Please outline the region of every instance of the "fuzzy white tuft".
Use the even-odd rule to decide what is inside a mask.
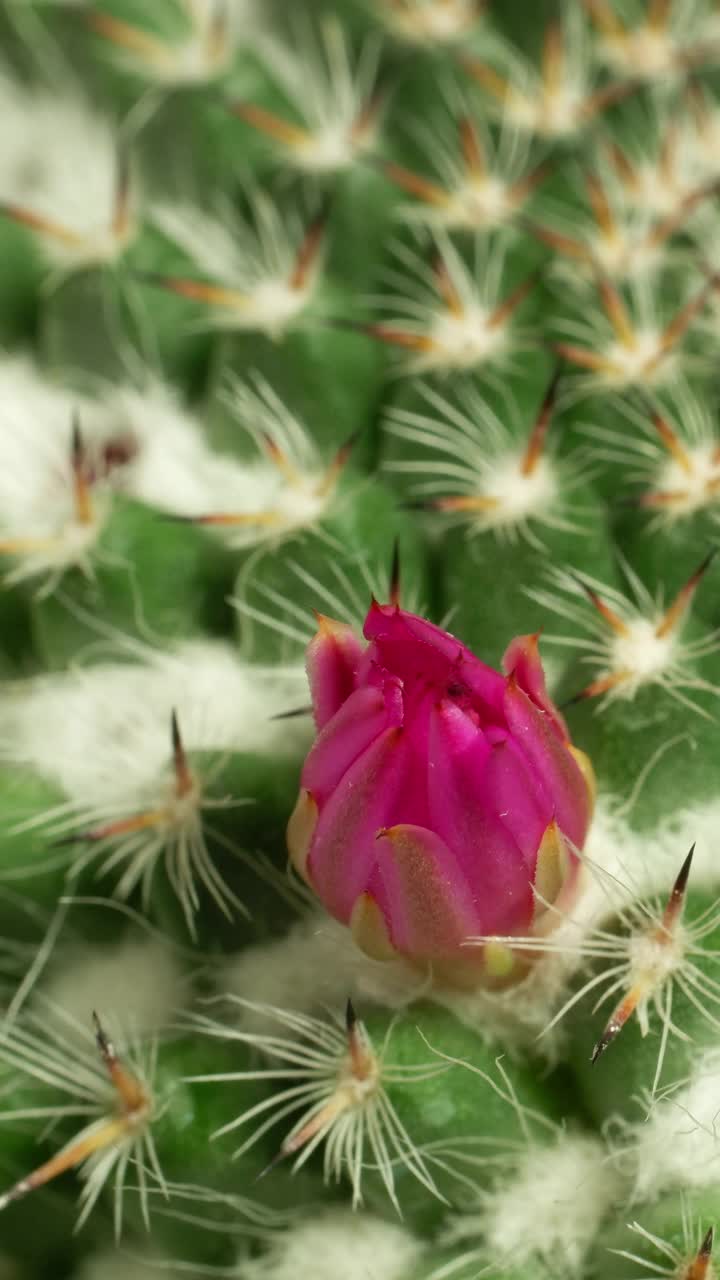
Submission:
[[[42,999],[75,1021],[68,1026],[68,1034],[72,1036],[74,1027],[85,1027],[93,1009],[112,1009],[123,1025],[130,1026],[139,1034],[154,1033],[169,1023],[171,1016],[182,1002],[183,980],[179,958],[170,947],[155,939],[136,939],[117,943],[72,948],[55,960],[40,988]]]
[[[270,1248],[264,1257],[244,1264],[239,1271],[239,1280],[297,1280],[301,1276],[312,1276],[314,1280],[336,1280],[340,1275],[345,1280],[403,1280],[417,1270],[422,1254],[422,1245],[403,1227],[366,1215],[356,1215],[345,1209],[337,1208],[320,1213],[289,1228]]]
[[[47,261],[62,274],[88,265],[115,261],[135,236],[137,195],[117,137],[108,120],[79,97],[24,88],[8,79],[0,79],[0,202],[6,206],[8,214],[34,228]]]
[[[714,1049],[697,1056],[691,1076],[680,1084],[669,1088],[661,1098],[657,1099],[642,1123],[621,1126],[622,1146],[618,1148],[618,1155],[633,1178],[635,1198],[638,1202],[651,1200],[667,1191],[699,1189],[720,1186],[720,1143],[718,1139],[718,1099],[720,1095],[720,1054]]]
[[[104,397],[109,419],[120,438],[128,441],[130,457],[118,478],[118,486],[132,497],[157,508],[181,515],[191,515],[236,507],[252,484],[253,469],[229,455],[215,453],[208,446],[202,423],[191,411],[183,406],[176,390],[145,373],[139,386],[125,385],[108,388]]]
[[[307,426],[294,416],[268,383],[258,375],[246,381],[231,379],[223,394],[224,407],[236,423],[238,435],[245,435],[258,452],[246,462],[231,454],[214,451],[208,446],[202,421],[182,405],[175,391],[144,371],[137,385],[110,387],[105,396],[108,421],[117,439],[128,446],[128,462],[113,476],[115,487],[149,505],[205,523],[230,547],[243,548],[266,543],[275,546],[284,539],[316,526],[335,504],[338,483],[349,455],[349,446],[336,452],[335,457],[323,458],[315,446]]]
[[[281,672],[244,668],[227,646],[199,641],[167,655],[149,655],[145,665],[101,666],[23,684],[9,700],[0,719],[0,757],[30,769],[59,784],[67,799],[48,810],[28,817],[24,829],[40,828],[69,846],[68,860],[72,875],[99,863],[98,875],[116,875],[115,896],[125,899],[140,885],[145,909],[149,907],[156,868],[161,862],[183,910],[191,936],[201,887],[227,917],[245,908],[218,871],[209,848],[209,840],[260,870],[260,860],[242,851],[242,821],[238,822],[238,844],[212,824],[212,811],[250,804],[250,797],[222,792],[220,777],[229,753],[245,749],[286,751],[299,744],[296,730],[267,717],[296,704],[303,668]],[[217,752],[214,762],[194,762],[193,752]]]
[[[274,1024],[272,1017],[263,1012],[263,1007],[291,1008],[299,1014],[312,1014],[328,1008],[341,1008],[350,996],[361,1006],[365,1000],[396,1008],[403,1006],[425,991],[423,979],[400,964],[374,962],[356,948],[347,929],[326,915],[318,914],[301,920],[280,939],[249,946],[225,962],[217,976],[217,989],[243,997],[252,992],[254,1007],[243,1010],[242,1028],[262,1033],[270,1031]]]
[[[129,797],[168,764],[170,715],[176,708],[187,751],[227,751],[294,752],[308,732],[301,727],[293,732],[287,722],[274,722],[271,717],[296,704],[303,681],[302,668],[276,671],[242,665],[229,645],[211,641],[188,642],[165,654],[147,649],[145,663],[105,664],[36,680],[16,687],[0,712],[0,742],[4,758],[34,769],[56,782],[71,796],[109,800]]]
[[[55,585],[66,569],[76,566],[91,573],[92,559],[110,509],[110,496],[104,478],[98,474],[96,447],[102,435],[103,413],[91,400],[56,385],[42,376],[30,360],[22,356],[0,359],[0,550],[8,571],[8,582],[39,578],[46,590]],[[73,433],[76,426],[85,456],[79,465],[95,478],[84,480],[88,495],[87,510],[80,510],[77,494],[77,474],[73,462]]]
[[[503,1180],[484,1197],[481,1211],[459,1220],[450,1233],[454,1241],[484,1238],[483,1255],[506,1262],[509,1268],[531,1266],[540,1261],[556,1279],[577,1276],[585,1255],[596,1235],[606,1214],[623,1189],[622,1181],[609,1165],[602,1142],[594,1137],[565,1133],[559,1135],[554,1144],[531,1146],[520,1159],[511,1176]]]

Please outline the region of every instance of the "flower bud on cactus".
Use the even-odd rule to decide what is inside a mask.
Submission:
[[[504,675],[485,665],[450,634],[393,604],[381,606],[373,602],[365,622],[366,648],[350,628],[323,617],[306,656],[318,736],[305,763],[299,800],[287,828],[291,860],[333,916],[349,925],[359,947],[378,960],[402,956],[414,964],[431,965],[436,978],[453,984],[503,979],[522,973],[510,950],[493,943],[481,949],[462,948],[469,936],[522,933],[552,925],[555,915],[547,906],[570,899],[578,883],[578,849],[585,840],[591,813],[591,770],[584,756],[569,743],[565,724],[547,694],[535,636],[516,637],[504,654]]]

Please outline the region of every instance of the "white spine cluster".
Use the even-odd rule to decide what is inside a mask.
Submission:
[[[216,217],[190,205],[156,205],[149,214],[156,227],[185,254],[193,270],[206,278],[202,281],[173,277],[158,277],[156,283],[207,308],[208,326],[220,330],[256,330],[278,339],[297,320],[313,298],[320,273],[323,228],[319,221],[305,226],[297,213],[285,217],[267,194],[258,190],[252,194],[252,216],[245,221],[227,208]]]
[[[117,261],[137,231],[138,192],[124,144],[109,122],[81,96],[26,88],[8,78],[0,78],[0,208],[5,216],[26,225],[36,236],[48,263],[61,275],[84,267]]]

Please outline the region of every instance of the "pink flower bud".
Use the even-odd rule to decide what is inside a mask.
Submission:
[[[548,696],[535,636],[517,637],[503,658],[504,675],[485,665],[453,636],[398,607],[373,604],[364,623],[365,647],[349,627],[320,616],[318,632],[308,648],[308,670],[318,734],[304,765],[299,799],[288,826],[288,846],[294,864],[331,914],[350,927],[359,946],[378,960],[401,955],[413,962],[432,965],[434,974],[451,983],[506,978],[518,963],[515,952],[494,944],[481,948],[462,947],[467,937],[526,934],[551,927],[557,914],[547,906],[567,902],[577,882],[578,856],[588,830],[592,801],[592,773],[586,758],[570,744],[564,721]]]

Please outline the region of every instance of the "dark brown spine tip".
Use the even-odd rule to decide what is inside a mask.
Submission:
[[[295,708],[275,714],[270,717],[270,721],[279,721],[297,718],[311,714],[313,709],[311,706],[302,706],[304,707]]]
[[[558,704],[558,709],[561,711],[576,705],[585,700],[589,697],[588,690],[584,689],[579,692],[571,696]]]
[[[591,1054],[590,1059],[591,1065],[594,1065],[606,1050],[610,1042],[610,1038],[605,1034],[595,1045]]]
[[[87,833],[74,832],[69,834],[53,838],[47,845],[51,848],[66,848],[89,838]]]
[[[556,355],[555,365],[550,378],[541,406],[541,411],[547,411],[554,408],[557,400],[558,392],[564,368],[564,363],[562,359]]]
[[[285,1157],[286,1153],[282,1148],[258,1174],[255,1179],[255,1183],[261,1181],[279,1165]]]
[[[177,712],[174,707],[171,712],[171,738],[173,753],[176,755],[182,751],[182,743]]]
[[[693,579],[696,581],[703,577],[706,572],[709,568],[716,556],[718,551],[718,547],[713,547],[708,552],[699,566],[693,575]]]
[[[614,1016],[606,1027],[604,1031],[594,1047],[590,1059],[591,1065],[594,1065],[605,1052],[618,1035],[624,1024],[624,1020],[617,1020]]]
[[[696,845],[694,842],[685,858],[673,887],[673,897],[678,897],[683,896],[686,890]]]
[[[109,1053],[109,1042],[108,1037],[101,1023],[99,1016],[94,1009],[91,1015],[97,1047],[102,1055]]]
[[[703,1239],[699,1252],[699,1258],[703,1260],[709,1259],[712,1255],[714,1240],[714,1227],[711,1226]]]
[[[83,459],[84,451],[83,441],[80,423],[79,412],[74,409],[71,422],[71,455],[74,467],[80,465]]]
[[[356,1012],[352,1001],[349,997],[346,1002],[345,1019],[346,1027],[348,1034],[352,1033],[354,1030],[358,1021]]]

